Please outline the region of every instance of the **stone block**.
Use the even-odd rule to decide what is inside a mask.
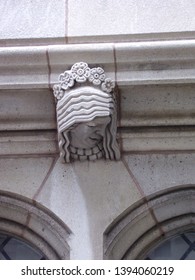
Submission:
[[[155,154],[141,154],[129,155],[124,157],[131,171],[135,177],[138,183],[146,196],[157,194],[160,191],[165,191],[172,187],[178,186],[185,185],[195,184],[194,174],[195,174],[195,153],[177,153],[159,154]]]
[[[40,129],[44,130],[49,129],[56,129],[56,125],[55,116],[56,115],[54,101],[53,93],[48,90],[44,89],[17,90],[11,89],[13,90],[0,90],[0,131],[14,131],[19,130],[19,131]]]
[[[0,132],[0,152],[1,156],[13,156],[20,155],[24,156],[31,155],[51,155],[56,156],[57,153],[59,153],[57,145],[56,133],[54,131],[53,133],[46,131],[37,131],[29,132],[31,131],[25,132],[15,132],[11,131],[13,132]]]
[[[195,121],[193,115],[195,104],[195,87],[192,83],[188,85],[154,85],[136,86],[122,87],[120,91],[121,95],[120,102],[121,100],[121,126],[126,127],[131,126],[129,127],[158,126],[163,126],[194,125]]]
[[[120,129],[119,137],[119,141],[121,144],[124,153],[134,152],[132,153],[141,152],[153,152],[155,153],[161,151],[167,152],[168,151],[176,152],[180,151],[184,151],[189,152],[194,150],[195,129],[189,128],[183,126],[181,127],[166,127],[155,127],[149,128],[145,127],[139,128],[132,128],[127,130],[123,129]]]
[[[115,44],[115,51],[117,67],[117,82],[119,86],[158,84],[178,84],[194,83],[194,78],[193,69],[195,65],[194,56],[195,52],[194,48],[195,44],[194,40],[163,40],[156,40],[144,41],[139,42],[119,43]]]
[[[65,37],[65,20],[66,8],[65,1],[61,0],[53,0],[41,1],[37,0],[33,1],[28,0],[24,1],[16,0],[4,0],[0,2],[1,25],[0,26],[0,39],[17,39],[30,38]]]
[[[30,199],[33,199],[39,189],[47,174],[52,163],[53,159],[51,158],[2,158],[0,161],[0,179],[1,177],[0,189],[7,192],[12,192]]]
[[[101,0],[93,1],[88,0],[86,1],[78,0],[77,2],[70,0],[68,3],[69,7],[68,20],[68,36],[71,37],[96,36],[100,35],[129,34],[157,33],[164,32],[191,31],[195,30],[195,21],[194,17],[195,5],[192,1],[180,1],[178,6],[178,1],[173,0],[168,2],[153,0],[143,0],[139,1],[129,0],[123,0],[117,1],[111,0],[105,1]]]
[[[0,88],[4,89],[8,89],[12,88],[16,89],[29,88],[49,88],[48,80],[49,81],[48,65],[45,47],[35,47],[10,47],[0,49],[0,70],[3,75],[0,76]]]

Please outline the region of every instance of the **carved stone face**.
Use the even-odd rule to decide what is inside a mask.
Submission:
[[[99,144],[102,140],[104,135],[105,135],[105,130],[109,122],[111,121],[110,116],[105,116],[107,117],[97,117],[93,119],[94,120],[88,122],[84,122],[79,124],[71,130],[70,131],[70,140],[71,146],[82,149],[88,149],[93,148]]]
[[[90,68],[86,62],[79,62],[74,64],[71,68],[60,75],[58,84],[54,84],[54,95],[57,102],[56,106],[58,127],[58,139],[61,159],[65,162],[70,162],[73,160],[94,160],[102,158],[114,160],[118,160],[120,157],[120,153],[116,137],[117,128],[116,101],[114,87],[114,81],[106,77],[104,70],[100,67],[96,67]]]

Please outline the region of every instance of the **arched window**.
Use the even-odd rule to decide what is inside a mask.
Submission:
[[[42,260],[46,259],[46,258],[41,251],[30,244],[21,239],[19,239],[9,235],[0,233],[0,260]]]
[[[0,191],[0,259],[45,259],[54,260],[69,259],[69,247],[67,240],[70,234],[70,230],[68,228],[55,214],[38,203],[19,195]]]
[[[195,260],[195,232],[187,232],[175,236],[164,241],[154,248],[146,255],[146,259],[157,260]]]
[[[104,234],[104,258],[107,259],[186,259],[195,259],[195,187],[194,186],[180,186],[169,189],[163,192],[156,193],[147,198],[136,203],[128,209],[107,228]]]

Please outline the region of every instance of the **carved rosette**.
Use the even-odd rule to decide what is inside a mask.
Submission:
[[[92,85],[96,86],[100,86],[103,91],[108,93],[112,92],[115,86],[114,82],[110,78],[106,78],[104,71],[101,67],[93,68],[89,68],[87,63],[83,62],[78,62],[73,65],[70,70],[65,71],[64,73],[60,74],[59,79],[59,83],[54,85],[53,89],[54,91],[54,95],[56,98],[58,100],[62,98],[67,90],[72,88],[76,83],[84,83],[88,81],[88,82],[92,83]]]
[[[70,69],[59,75],[58,83],[54,85],[53,89],[54,95],[57,101],[56,109],[57,113],[58,131],[59,145],[61,157],[63,161],[68,162],[75,160],[95,160],[101,158],[116,160],[120,158],[120,154],[116,138],[116,100],[114,94],[115,83],[110,78],[106,77],[104,70],[100,67],[96,67],[90,68],[86,62],[77,62]]]

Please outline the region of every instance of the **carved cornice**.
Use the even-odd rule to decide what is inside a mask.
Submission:
[[[168,41],[156,41],[120,43],[109,43],[70,45],[59,45],[24,47],[4,47],[0,48],[0,71],[3,75],[0,76],[0,88],[49,88],[53,86],[59,74],[63,72],[65,64],[68,68],[77,61],[86,61],[91,65],[101,65],[112,79],[115,75],[117,84],[123,86],[143,84],[159,84],[182,83],[195,83],[194,71],[195,65],[195,40],[170,40]]]
[[[105,70],[107,76],[116,82],[119,92],[120,102],[117,138],[124,152],[147,151],[176,151],[193,151],[195,135],[194,128],[194,122],[195,52],[195,39],[183,39],[179,40],[163,40],[121,43],[112,43],[38,46],[24,47],[0,47],[0,101],[1,107],[0,122],[2,154],[6,156],[13,154],[40,154],[51,154],[55,155],[59,153],[57,145],[55,109],[53,93],[53,86],[58,80],[59,74],[70,68],[77,61],[86,61],[91,68],[99,67]],[[31,138],[27,131],[41,132],[33,136],[33,143],[39,143],[41,133],[51,133],[51,139],[46,137],[41,141],[41,145],[37,145],[37,149],[31,148]],[[10,131],[10,136],[4,135]]]

